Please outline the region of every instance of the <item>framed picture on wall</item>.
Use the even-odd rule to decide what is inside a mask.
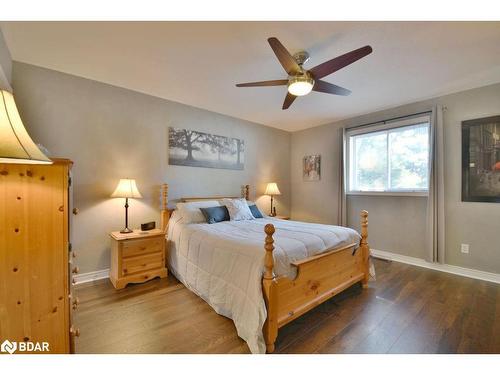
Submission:
[[[303,157],[303,181],[319,181],[321,176],[321,155],[311,155]]]
[[[169,127],[169,164],[174,165],[196,167],[225,169],[244,170],[244,159],[245,145],[244,140],[240,139],[206,133],[199,131]]]
[[[485,118],[470,120],[462,122],[462,201],[471,202],[493,202],[500,203],[500,116],[494,116]]]

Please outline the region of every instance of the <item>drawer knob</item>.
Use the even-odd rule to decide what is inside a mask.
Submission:
[[[80,267],[76,266],[72,269],[72,273],[74,274],[78,274],[79,272],[79,268]]]
[[[79,209],[75,207],[76,208],[73,208],[72,212],[75,216],[76,215],[79,213]]]
[[[80,335],[80,329],[78,328],[74,328],[73,325],[70,329],[70,334],[74,337],[79,337]]]

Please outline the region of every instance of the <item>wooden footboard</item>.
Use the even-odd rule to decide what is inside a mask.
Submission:
[[[267,310],[267,318],[264,328],[264,336],[268,353],[273,352],[278,330],[281,327],[354,284],[361,281],[364,287],[368,286],[369,270],[369,249],[367,241],[368,233],[368,211],[361,211],[361,238],[358,249],[356,243],[341,247],[328,250],[321,254],[293,263],[297,268],[297,277],[292,280],[287,277],[275,277],[273,272],[274,262],[273,256],[274,244],[273,236],[275,229],[272,224],[267,224],[265,228],[266,237],[265,244],[265,272],[263,278],[263,292]]]

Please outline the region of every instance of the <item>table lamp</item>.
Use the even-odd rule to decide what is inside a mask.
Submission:
[[[125,198],[125,228],[119,232],[122,233],[130,233],[134,231],[128,228],[128,198],[142,198],[141,194],[137,188],[135,179],[120,179],[120,180],[116,188],[111,197],[116,198]]]
[[[17,109],[13,95],[9,92],[4,90],[0,90],[0,163],[40,164],[52,164],[52,162],[37,146],[30,137],[24,126]]]
[[[271,209],[270,216],[276,216],[276,209],[273,205],[274,196],[277,195],[281,195],[281,194],[276,183],[274,182],[270,182],[272,183],[268,183],[265,191],[265,195],[269,195],[271,198]]]

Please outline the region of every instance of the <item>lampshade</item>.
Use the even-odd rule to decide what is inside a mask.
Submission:
[[[281,194],[276,183],[272,182],[270,183],[268,183],[265,191],[265,195],[281,195]]]
[[[113,193],[110,197],[117,198],[142,198],[141,194],[137,188],[135,179],[120,179],[118,185]]]
[[[13,95],[9,91],[0,90],[0,163],[46,164],[51,164],[52,162],[36,145],[32,140],[24,127],[16,106]]]

